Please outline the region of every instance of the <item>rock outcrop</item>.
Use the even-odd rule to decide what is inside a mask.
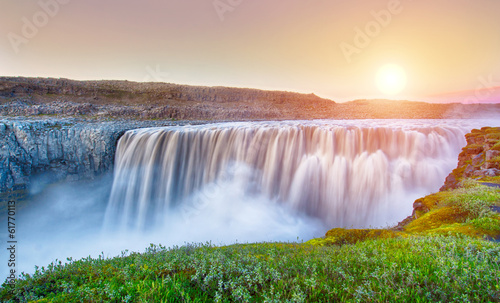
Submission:
[[[174,122],[146,121],[84,122],[73,119],[55,120],[51,119],[41,120],[2,119],[0,123],[0,141],[2,145],[0,151],[0,193],[26,188],[30,183],[32,176],[44,173],[44,178],[48,181],[92,179],[112,169],[117,140],[125,131],[137,128],[170,125]]]
[[[406,218],[393,228],[394,230],[401,231],[409,224],[428,212],[442,200],[446,198],[449,190],[455,189],[461,187],[461,181],[470,178],[481,181],[494,182],[489,185],[500,183],[500,127],[484,127],[480,129],[475,129],[466,135],[467,144],[459,155],[457,168],[452,171],[447,177],[444,184],[438,192],[416,200],[413,204],[413,211],[411,215]]]
[[[441,190],[453,189],[458,187],[461,181],[466,178],[483,179],[500,176],[500,128],[496,127],[485,127],[480,129],[475,129],[466,135],[467,144],[459,155],[457,168],[452,171],[448,176]]]

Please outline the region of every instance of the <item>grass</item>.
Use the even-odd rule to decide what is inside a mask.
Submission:
[[[441,234],[465,234],[469,236],[481,238],[485,236],[496,238],[500,237],[500,216],[490,210],[490,206],[500,205],[500,192],[496,189],[484,186],[473,180],[467,180],[462,183],[462,187],[452,190],[437,193],[418,200],[429,208],[429,211],[411,222],[405,227],[404,232],[410,234],[424,234],[428,235]]]
[[[324,238],[318,238],[310,240],[306,243],[308,244],[320,246],[343,245],[348,244],[354,244],[368,240],[377,239],[386,239],[404,236],[403,234],[391,230],[385,229],[351,229],[335,228],[327,232]]]
[[[376,239],[343,246],[318,246],[305,244],[267,243],[214,247],[210,245],[191,245],[169,249],[152,246],[144,253],[106,259],[102,258],[88,258],[66,264],[52,264],[19,281],[14,285],[4,285],[0,293],[2,302],[177,302],[203,302],[207,301],[226,302],[398,302],[483,302],[500,300],[500,246],[495,243],[464,237],[426,236],[422,237]]]

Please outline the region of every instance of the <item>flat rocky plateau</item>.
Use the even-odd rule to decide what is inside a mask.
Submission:
[[[434,104],[422,102],[375,100],[359,100],[343,103],[337,103],[332,100],[321,98],[313,94],[303,94],[291,92],[271,91],[243,88],[189,86],[165,83],[141,83],[125,81],[78,81],[63,79],[8,77],[0,77],[0,117],[39,117],[43,116],[63,118],[68,117],[97,120],[121,119],[148,120],[194,120],[219,121],[309,119],[432,119],[467,118],[489,118],[498,117],[500,113],[500,104],[474,104],[466,105],[457,103],[441,104]]]

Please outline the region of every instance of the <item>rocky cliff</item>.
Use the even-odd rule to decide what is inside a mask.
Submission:
[[[471,237],[484,238],[498,242],[500,241],[500,194],[498,190],[500,186],[500,127],[484,127],[480,129],[475,129],[466,135],[467,144],[459,155],[457,168],[450,173],[440,191],[416,200],[413,204],[413,213],[394,227],[392,231],[408,234],[429,235],[466,235]]]
[[[457,168],[452,171],[447,177],[444,185],[441,190],[453,189],[458,187],[461,181],[467,178],[473,178],[488,181],[500,176],[500,128],[496,127],[485,127],[481,129],[475,129],[466,135],[467,144],[459,155]]]
[[[412,214],[399,223],[394,229],[401,231],[407,226],[432,210],[437,209],[442,206],[450,207],[449,202],[451,196],[457,195],[454,191],[464,190],[464,186],[471,186],[463,183],[472,182],[487,182],[490,186],[500,184],[500,127],[484,127],[480,129],[474,129],[466,135],[467,144],[459,155],[457,167],[449,174],[439,192],[427,196],[416,200],[413,204],[413,210]],[[443,216],[435,220],[449,219],[448,223],[453,222],[460,216],[452,211],[447,216]],[[500,233],[500,227],[495,233]]]
[[[32,176],[44,173],[44,178],[49,181],[91,179],[108,171],[112,168],[117,140],[125,131],[136,128],[169,125],[174,122],[148,121],[142,121],[86,122],[73,119],[53,120],[54,119],[39,120],[2,119],[0,123],[0,140],[1,144],[0,155],[0,193],[26,188],[30,183]]]

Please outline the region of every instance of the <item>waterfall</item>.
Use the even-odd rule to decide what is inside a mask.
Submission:
[[[233,208],[249,198],[283,210],[287,213],[319,220],[328,227],[363,227],[393,224],[411,213],[413,200],[439,189],[448,173],[455,167],[458,153],[466,143],[464,137],[468,129],[439,121],[411,121],[369,120],[363,121],[300,121],[221,123],[196,126],[153,128],[127,131],[118,142],[113,185],[105,217],[105,227],[131,230],[148,230],[162,224],[174,213],[186,220],[194,216],[210,216],[209,205],[225,201],[220,208]],[[242,212],[252,212],[252,205],[247,206]]]

